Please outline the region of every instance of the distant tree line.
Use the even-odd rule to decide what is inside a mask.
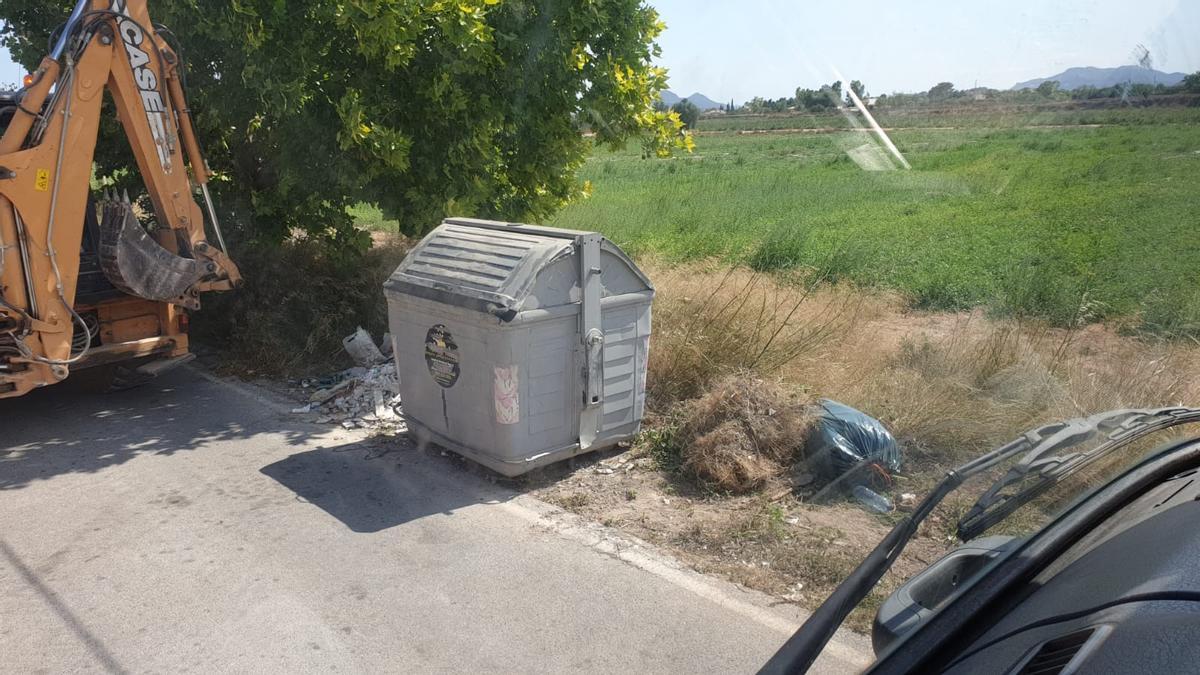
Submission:
[[[849,94],[843,91],[843,84],[840,80],[814,89],[800,87],[796,89],[793,96],[771,99],[755,97],[740,107],[734,107],[732,101],[726,112],[751,113],[779,113],[791,111],[824,112],[843,106],[852,107],[854,103]],[[868,95],[865,85],[857,80],[850,82],[850,87],[860,99],[866,99]]]
[[[970,100],[987,100],[1016,103],[1033,103],[1051,101],[1087,100],[1114,98],[1147,98],[1153,96],[1187,93],[1200,93],[1200,71],[1186,76],[1180,84],[1169,86],[1164,84],[1128,83],[1105,87],[1082,86],[1069,90],[1063,89],[1057,80],[1047,80],[1036,87],[1017,90],[1000,90],[982,87],[958,91],[951,82],[940,82],[923,93],[898,93],[880,96],[876,105],[890,107],[918,106],[933,103]]]
[[[1200,93],[1200,71],[1186,76],[1180,84],[1172,86],[1161,84],[1128,84],[1106,87],[1081,86],[1071,90],[1064,90],[1058,81],[1052,80],[1041,83],[1038,87],[1019,90],[1001,90],[984,87],[958,90],[952,82],[939,82],[925,92],[883,94],[871,100],[873,104],[882,107],[902,107],[961,101],[980,100],[1019,103],[1117,98],[1145,98],[1153,96],[1183,93]],[[841,106],[853,107],[854,103],[848,92],[844,92],[842,81],[838,81],[815,88],[798,87],[792,97],[768,98],[756,97],[740,106],[735,106],[732,101],[721,109],[727,113],[758,114],[796,111],[811,112],[828,112]],[[867,102],[869,96],[866,86],[858,80],[852,80],[849,87],[861,101]],[[687,123],[684,111],[676,109],[682,119]]]

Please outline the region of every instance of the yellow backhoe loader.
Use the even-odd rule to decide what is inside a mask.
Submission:
[[[180,77],[179,57],[151,22],[144,0],[80,0],[55,38],[52,50],[18,92],[0,95],[0,334],[0,398],[17,396],[65,380],[71,371],[87,368],[121,369],[126,382],[149,377],[188,360],[188,311],[198,309],[201,292],[231,290],[241,283],[240,273],[228,256],[208,187],[210,173],[199,148]],[[137,218],[128,195],[110,194],[97,203],[89,193],[104,91],[110,92],[152,203],[157,226],[151,234]],[[208,240],[197,193],[202,196],[216,245]]]

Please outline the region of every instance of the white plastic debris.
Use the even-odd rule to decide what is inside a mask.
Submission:
[[[368,332],[360,326],[355,333],[343,339],[343,347],[353,360],[363,366],[371,366],[382,363],[386,358],[377,346]]]
[[[320,380],[323,388],[311,394],[309,405],[294,410],[298,413],[305,412],[317,415],[316,422],[322,424],[337,424],[347,429],[361,428],[388,431],[399,431],[405,428],[401,413],[400,388],[394,365],[391,361],[369,367],[355,367]]]

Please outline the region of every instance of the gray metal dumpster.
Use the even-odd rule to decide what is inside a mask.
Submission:
[[[405,417],[413,432],[511,477],[568,457],[613,445],[636,435],[642,422],[654,289],[649,280],[617,246],[595,233],[468,219],[447,219],[412,250],[385,285]]]

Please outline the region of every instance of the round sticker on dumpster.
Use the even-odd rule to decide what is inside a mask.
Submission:
[[[453,387],[459,378],[460,372],[458,347],[450,333],[444,325],[436,325],[428,331],[425,343],[425,358],[429,372],[433,378],[441,387],[448,388]]]

